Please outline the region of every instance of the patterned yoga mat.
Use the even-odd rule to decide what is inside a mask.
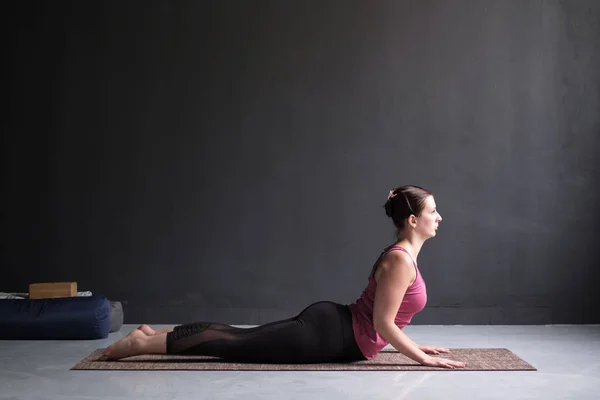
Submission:
[[[394,350],[384,350],[372,359],[367,361],[338,363],[304,364],[283,364],[241,363],[225,361],[213,357],[199,356],[148,355],[130,357],[115,361],[103,361],[97,360],[103,350],[99,349],[93,352],[74,366],[71,370],[163,370],[248,371],[415,371],[429,371],[433,370],[446,371],[536,371],[537,369],[506,348],[456,348],[445,354],[438,356],[458,361],[467,362],[467,368],[449,369],[423,366]]]

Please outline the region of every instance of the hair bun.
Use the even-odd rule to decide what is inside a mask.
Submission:
[[[386,215],[386,216],[391,218],[393,214],[392,199],[388,199],[385,204],[384,207]]]

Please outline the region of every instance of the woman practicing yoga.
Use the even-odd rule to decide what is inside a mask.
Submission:
[[[391,218],[397,230],[397,241],[382,252],[371,270],[366,288],[354,303],[347,305],[324,301],[311,304],[295,317],[250,328],[240,328],[213,322],[200,322],[185,324],[156,332],[147,325],[143,325],[106,349],[101,359],[110,360],[146,354],[201,355],[212,356],[231,361],[265,363],[303,363],[348,362],[371,359],[389,344],[408,357],[423,365],[447,368],[465,368],[465,363],[434,356],[449,350],[432,346],[418,346],[402,330],[411,320],[413,316],[424,308],[427,300],[426,287],[416,261],[424,241],[435,236],[439,224],[442,219],[436,208],[432,193],[418,186],[402,186],[390,192],[384,207],[387,216]]]

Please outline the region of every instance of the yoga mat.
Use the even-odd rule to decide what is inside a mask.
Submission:
[[[537,371],[534,367],[509,350],[502,348],[457,348],[450,349],[450,353],[433,357],[440,357],[469,363],[466,368],[456,369],[449,369],[423,366],[394,350],[384,350],[372,359],[363,361],[339,363],[303,364],[281,364],[243,363],[224,361],[214,357],[198,356],[152,355],[135,356],[113,361],[101,361],[96,359],[102,354],[102,349],[96,350],[74,366],[71,370],[183,370],[196,371],[200,370],[209,371],[429,371],[433,370],[446,371]]]

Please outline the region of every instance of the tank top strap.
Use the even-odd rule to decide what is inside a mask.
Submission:
[[[404,248],[401,246],[396,246],[398,245],[394,246],[391,246],[385,249],[382,254],[381,257],[390,252],[394,250],[399,250],[404,252],[407,254],[408,254],[412,261],[414,266],[418,273],[418,267],[416,262],[413,258],[411,254]]]
[[[370,277],[374,277],[375,271],[380,261],[385,255],[394,250],[399,250],[404,252],[408,254],[411,259],[416,270],[417,274],[419,274],[418,268],[416,263],[408,251],[404,248],[400,246],[389,246],[384,249],[374,264],[371,270]]]

